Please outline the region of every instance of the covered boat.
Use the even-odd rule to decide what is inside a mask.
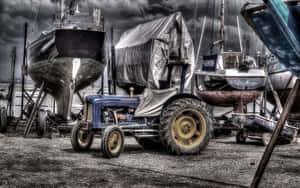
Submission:
[[[63,0],[61,3],[61,14],[59,19],[50,30],[42,32],[40,36],[28,45],[27,50],[27,55],[29,64],[28,69],[29,75],[38,86],[44,82],[45,91],[53,96],[57,104],[57,111],[59,116],[64,120],[69,120],[72,103],[73,94],[89,85],[98,79],[102,74],[105,66],[104,55],[104,49],[105,34],[100,9],[94,9],[92,15],[87,12],[80,12],[81,2],[73,0],[67,9]]]
[[[142,93],[145,88],[154,89],[164,89],[176,87],[180,87],[182,69],[186,67],[185,74],[185,86],[188,87],[194,72],[195,67],[194,50],[193,42],[189,33],[185,22],[181,13],[177,12],[169,16],[165,17],[141,24],[123,33],[119,41],[115,47],[116,51],[116,80],[118,85],[128,91],[128,87],[133,87],[136,94],[137,93]],[[174,61],[181,62],[181,64],[187,66],[168,66]],[[172,73],[173,76],[169,78]]]

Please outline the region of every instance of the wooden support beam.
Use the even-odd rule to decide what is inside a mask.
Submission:
[[[283,128],[285,124],[285,122],[287,118],[291,108],[294,103],[299,87],[300,82],[298,78],[287,99],[279,120],[275,129],[273,133],[270,141],[265,150],[258,167],[257,169],[251,185],[251,188],[257,188],[263,175],[265,169],[269,161],[275,146],[277,139]]]
[[[78,90],[76,93],[82,104],[84,104],[84,100],[80,93],[79,92]]]
[[[35,101],[34,106],[29,118],[26,123],[26,127],[24,133],[24,137],[27,137],[30,132],[32,125],[33,122],[36,116],[36,114],[38,111],[45,98],[47,94],[44,91],[44,82],[43,82],[40,89],[36,102]]]

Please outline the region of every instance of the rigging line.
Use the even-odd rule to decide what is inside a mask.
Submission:
[[[88,12],[91,12],[89,11],[93,12],[93,8],[91,8],[90,4],[91,6],[90,0],[86,0],[87,4]],[[94,6],[93,5],[93,7],[94,7]],[[101,12],[101,14],[102,14],[102,13]],[[100,19],[101,19],[101,18],[100,17]]]
[[[215,7],[216,0],[213,0],[213,8],[212,23],[212,29],[211,36],[211,40],[210,42],[212,43],[210,49],[211,47],[210,52],[211,55],[213,53],[214,45],[213,46],[214,39],[214,35],[215,31],[214,33],[215,27],[215,13],[216,5]]]
[[[34,27],[32,28],[32,32],[33,34],[34,30],[37,30],[37,19],[40,11],[41,5],[41,0],[39,0],[38,4],[39,3],[35,16],[34,13],[36,11],[32,10],[34,9],[34,0],[31,0],[31,6],[32,4],[31,10],[33,15],[33,19]]]
[[[197,38],[197,34],[196,29],[197,31],[196,27],[197,29],[196,24],[196,22],[198,14],[198,0],[193,1],[195,2],[194,17],[194,38],[196,43]]]
[[[198,63],[199,59],[200,51],[201,47],[204,34],[206,25],[206,15],[203,20],[202,26],[201,33],[198,45],[198,48],[196,56],[196,63]]]
[[[235,2],[235,9],[237,17],[236,19],[237,23],[237,30],[239,41],[241,53],[243,53],[242,43],[241,36],[240,20],[239,19],[239,11],[240,9],[238,5],[238,1],[242,1],[240,0],[234,0]]]

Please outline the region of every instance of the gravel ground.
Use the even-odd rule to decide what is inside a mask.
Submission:
[[[111,159],[105,159],[102,154],[100,147],[100,138],[95,139],[92,149],[88,152],[82,153],[77,153],[72,150],[70,138],[66,137],[65,138],[55,137],[51,139],[25,138],[15,134],[8,134],[4,135],[0,135],[0,187],[119,187],[233,187],[245,187],[249,186],[265,147],[258,142],[250,141],[246,144],[235,144],[235,137],[229,137],[216,139],[212,139],[207,147],[200,155],[184,156],[178,156],[168,155],[164,150],[156,151],[145,150],[137,144],[133,138],[126,138],[125,149],[119,158]],[[288,145],[283,145],[276,147],[261,183],[260,187],[299,187],[300,183],[300,144],[295,143]]]

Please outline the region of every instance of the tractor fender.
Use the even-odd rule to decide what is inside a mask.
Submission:
[[[174,101],[181,98],[190,98],[195,99],[201,101],[202,101],[200,98],[194,95],[186,93],[182,93],[184,94],[178,94],[173,96],[166,101],[163,105],[160,116],[162,116],[163,112],[167,106],[173,102]]]

